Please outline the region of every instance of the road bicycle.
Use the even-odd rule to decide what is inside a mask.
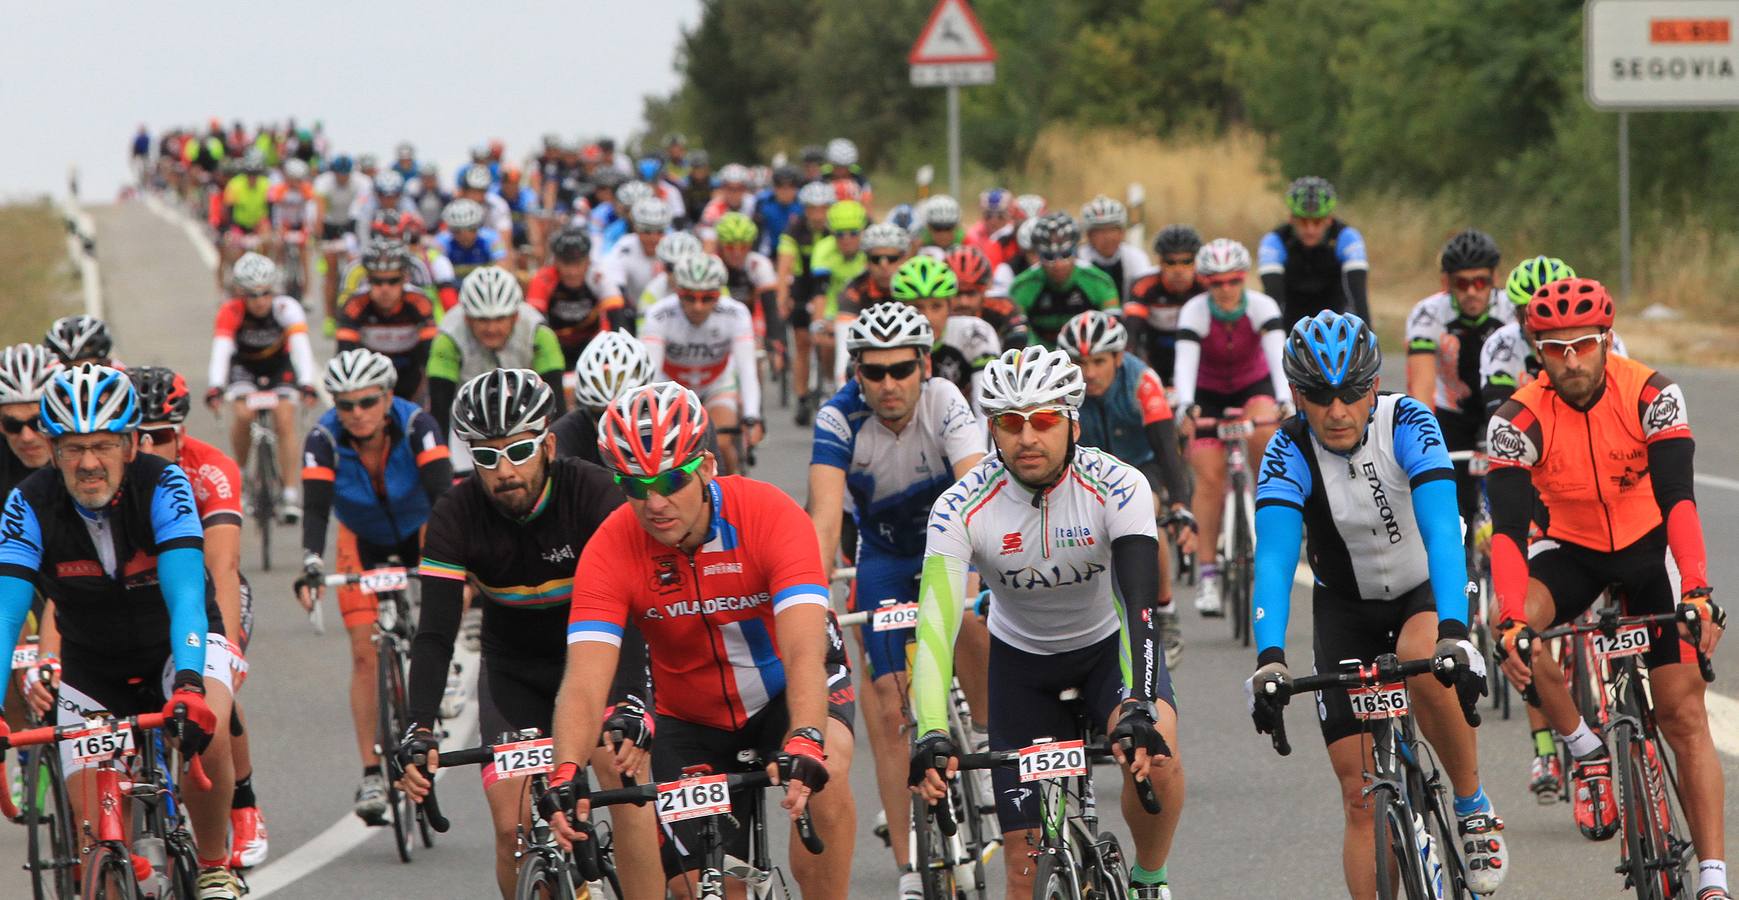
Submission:
[[[1489,459],[1482,449],[1448,452],[1451,463],[1467,463],[1467,477],[1473,481],[1479,504],[1473,521],[1464,523],[1468,578],[1473,588],[1468,595],[1469,640],[1487,660],[1491,705],[1505,721],[1512,715],[1509,679],[1502,674],[1491,614],[1496,601],[1491,579],[1490,543],[1492,532],[1489,501],[1486,495],[1486,477],[1489,471]]]
[[[1653,631],[1671,629],[1674,640],[1678,623],[1687,625],[1693,647],[1698,643],[1702,624],[1696,607],[1680,606],[1676,611],[1639,616],[1621,616],[1618,602],[1601,610],[1592,619],[1541,631],[1540,640],[1589,638],[1590,673],[1602,684],[1607,718],[1602,733],[1619,780],[1619,825],[1624,834],[1620,862],[1614,871],[1625,876],[1625,887],[1635,890],[1639,900],[1675,898],[1694,887],[1687,871],[1692,847],[1684,824],[1683,801],[1671,753],[1661,737],[1642,656],[1649,648]],[[1714,679],[1712,663],[1698,648],[1698,668],[1706,683]],[[1533,649],[1531,640],[1518,639],[1517,651],[1526,664]],[[1524,697],[1537,706],[1538,695],[1530,686]],[[1620,590],[1615,586],[1608,591],[1617,599]]]
[[[279,468],[278,438],[276,426],[276,410],[284,400],[268,380],[261,378],[256,383],[257,389],[245,395],[245,404],[252,416],[249,428],[252,462],[248,496],[251,514],[259,530],[262,570],[271,570],[271,541],[273,528],[279,516],[278,505],[283,494],[284,477]]]
[[[78,863],[78,846],[75,838],[71,805],[67,794],[60,755],[52,746],[39,749],[21,749],[19,753],[20,777],[20,795],[12,801],[21,807],[17,820],[27,828],[27,855],[24,867],[31,874],[34,900],[73,897],[79,892],[74,870]],[[31,635],[12,652],[11,672],[28,672],[38,661],[38,636]],[[27,726],[34,728],[52,724],[27,707],[25,713]],[[46,669],[39,670],[42,683],[52,691],[53,671]],[[20,683],[20,695],[26,692],[28,685]]]
[[[1277,424],[1277,419],[1258,421],[1245,417],[1242,409],[1226,409],[1221,418],[1196,418],[1196,429],[1211,428],[1226,451],[1226,486],[1217,550],[1221,559],[1220,586],[1223,606],[1227,610],[1233,638],[1247,648],[1252,642],[1252,600],[1254,565],[1254,484],[1250,467],[1248,442],[1256,427]]]
[[[1406,678],[1436,673],[1436,663],[1428,658],[1401,662],[1394,654],[1381,654],[1369,665],[1359,660],[1342,660],[1339,671],[1293,678],[1288,695],[1330,690],[1345,691],[1355,717],[1363,723],[1371,748],[1364,792],[1373,811],[1378,898],[1385,900],[1402,897],[1412,900],[1473,897],[1466,883],[1466,868],[1446,784],[1430,748],[1419,735],[1411,712]],[[1275,750],[1284,757],[1292,752],[1281,716],[1271,738]],[[1462,707],[1470,726],[1477,726],[1480,717],[1471,706]],[[1278,687],[1268,684],[1271,694]]]
[[[283,293],[299,301],[303,303],[306,290],[306,268],[305,255],[308,232],[300,228],[284,232],[282,236],[282,259],[280,264],[283,275]]]

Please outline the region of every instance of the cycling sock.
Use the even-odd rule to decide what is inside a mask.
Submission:
[[[232,801],[232,809],[242,809],[257,806],[257,801],[251,783],[251,774],[247,777],[238,779],[234,782],[234,791]]]
[[[1156,611],[1161,614],[1166,615],[1174,614],[1176,606],[1175,601],[1175,597],[1168,597],[1162,601],[1156,603]]]
[[[229,861],[227,857],[209,860],[202,858],[198,859],[197,863],[199,870],[214,869],[227,869],[229,866]]]
[[[382,777],[382,769],[381,765],[377,764],[363,767],[363,774],[365,778],[372,776],[377,777]]]
[[[1592,756],[1603,751],[1604,745],[1599,736],[1595,735],[1584,720],[1579,719],[1576,729],[1564,738],[1572,755],[1579,760]]]
[[[1218,571],[1215,563],[1204,563],[1200,565],[1199,573],[1200,579],[1206,579],[1217,578]]]
[[[1718,887],[1725,890],[1727,886],[1726,868],[1724,860],[1703,860],[1699,862],[1698,877],[1698,891],[1713,887]]]
[[[1490,812],[1492,805],[1481,785],[1472,795],[1465,797],[1457,795],[1454,799],[1454,811],[1457,818],[1462,818],[1483,812]]]
[[[1532,732],[1535,752],[1538,757],[1549,757],[1555,755],[1555,742],[1550,728],[1537,730]]]
[[[1131,881],[1136,884],[1152,885],[1167,884],[1167,866],[1162,866],[1156,870],[1148,870],[1135,863],[1131,868]]]

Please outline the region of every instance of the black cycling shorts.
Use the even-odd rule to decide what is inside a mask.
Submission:
[[[1610,554],[1548,538],[1537,540],[1530,546],[1529,577],[1543,583],[1555,603],[1552,627],[1570,622],[1589,609],[1608,586],[1618,585],[1622,599],[1622,612],[1626,615],[1651,615],[1676,610],[1679,595],[1679,576],[1667,546],[1664,524],[1627,547]],[[1651,645],[1642,657],[1649,668],[1696,661],[1695,647],[1679,638],[1676,623],[1650,627]]]
[[[1199,414],[1203,417],[1217,419],[1222,418],[1228,409],[1240,409],[1247,405],[1248,401],[1256,397],[1274,397],[1271,381],[1265,376],[1248,386],[1233,392],[1225,393],[1197,388],[1195,402],[1199,408]]]
[[[1016,648],[991,635],[988,666],[990,749],[1016,750],[1035,744],[1040,736],[1070,741],[1078,736],[1073,708],[1058,697],[1064,689],[1077,688],[1095,733],[1100,733],[1125,694],[1122,672],[1122,632],[1118,632],[1088,647],[1056,654],[1033,654]],[[1004,832],[1037,827],[1040,822],[1039,793],[1019,783],[1017,771],[1008,765],[992,769],[998,821]],[[1154,696],[1177,710],[1170,676],[1161,655],[1155,674]]]
[[[1437,612],[1429,580],[1391,601],[1349,600],[1318,584],[1313,588],[1314,671],[1318,673],[1338,671],[1341,661],[1355,659],[1368,663],[1380,654],[1396,652],[1398,636],[1405,623],[1417,614]],[[1328,744],[1364,732],[1365,726],[1353,714],[1345,692],[1338,690],[1316,692],[1317,710],[1324,740]]]
[[[342,239],[354,231],[354,223],[339,223],[323,222],[321,226],[321,241],[333,241]]]

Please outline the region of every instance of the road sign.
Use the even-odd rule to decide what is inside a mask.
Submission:
[[[969,5],[963,0],[940,0],[932,12],[925,27],[909,53],[912,84],[919,86],[952,86],[994,83],[996,53]]]
[[[1589,0],[1585,9],[1585,86],[1590,105],[1603,110],[1631,110],[1739,107],[1739,0]]]

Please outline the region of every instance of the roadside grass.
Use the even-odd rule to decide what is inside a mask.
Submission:
[[[0,346],[25,341],[39,341],[54,318],[81,312],[77,277],[67,257],[64,228],[59,212],[46,200],[0,205],[0,272],[6,273],[0,280]]]

